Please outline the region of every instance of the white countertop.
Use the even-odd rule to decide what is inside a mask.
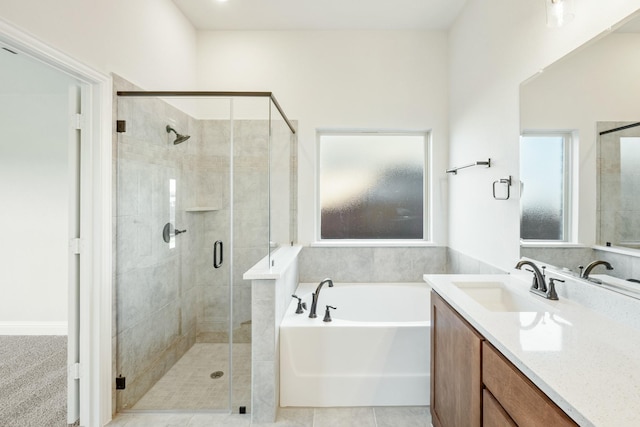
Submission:
[[[640,426],[640,330],[636,319],[640,318],[640,301],[564,277],[567,283],[556,283],[560,301],[551,301],[528,292],[532,274],[517,270],[517,274],[493,275],[424,275],[425,281],[489,341],[574,420],[581,426]],[[511,291],[535,304],[535,312],[500,312],[490,311],[452,283],[465,281],[476,282],[480,281],[501,282]],[[631,303],[635,317],[628,322],[616,312],[617,306],[628,308]]]

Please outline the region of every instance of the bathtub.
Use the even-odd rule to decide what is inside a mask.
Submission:
[[[430,394],[430,289],[426,283],[386,283],[364,284],[336,283],[333,288],[323,287],[318,301],[317,318],[310,320],[308,309],[302,314],[296,314],[297,302],[293,297],[280,326],[280,405],[314,407],[359,406],[408,406],[429,405]],[[318,284],[299,284],[296,294],[311,307],[311,294]],[[336,310],[331,310],[332,322],[323,322],[326,305],[336,306]]]

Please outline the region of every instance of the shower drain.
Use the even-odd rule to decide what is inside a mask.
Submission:
[[[224,375],[223,371],[216,371],[210,374],[210,378],[214,379],[218,379],[222,377]]]

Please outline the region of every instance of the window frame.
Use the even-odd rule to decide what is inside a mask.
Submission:
[[[391,247],[431,246],[431,221],[432,217],[430,196],[431,192],[431,182],[432,166],[430,162],[431,156],[431,130],[382,130],[360,129],[353,130],[331,129],[316,129],[315,164],[315,204],[314,208],[315,220],[315,240],[312,246],[333,246],[378,247],[382,246]],[[411,239],[322,239],[321,219],[322,215],[321,194],[321,169],[320,165],[322,137],[327,136],[352,136],[378,135],[376,136],[421,136],[423,140],[424,157],[423,162],[423,220],[422,238]]]
[[[573,186],[574,162],[574,146],[577,140],[576,132],[569,130],[559,130],[555,131],[521,131],[519,151],[521,150],[522,139],[526,137],[558,137],[562,138],[563,144],[563,186],[562,190],[563,216],[562,220],[563,234],[563,238],[558,240],[542,239],[524,239],[520,235],[520,240],[521,244],[526,246],[547,245],[559,245],[574,244],[576,233],[574,229],[575,225],[575,219],[573,218],[574,206]],[[519,226],[522,227],[522,196],[520,196],[519,211],[520,217]]]

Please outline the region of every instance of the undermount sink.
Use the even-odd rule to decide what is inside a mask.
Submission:
[[[542,307],[534,301],[530,300],[524,296],[516,294],[507,288],[503,282],[453,282],[453,284],[489,311],[500,312],[536,312],[543,311]]]

